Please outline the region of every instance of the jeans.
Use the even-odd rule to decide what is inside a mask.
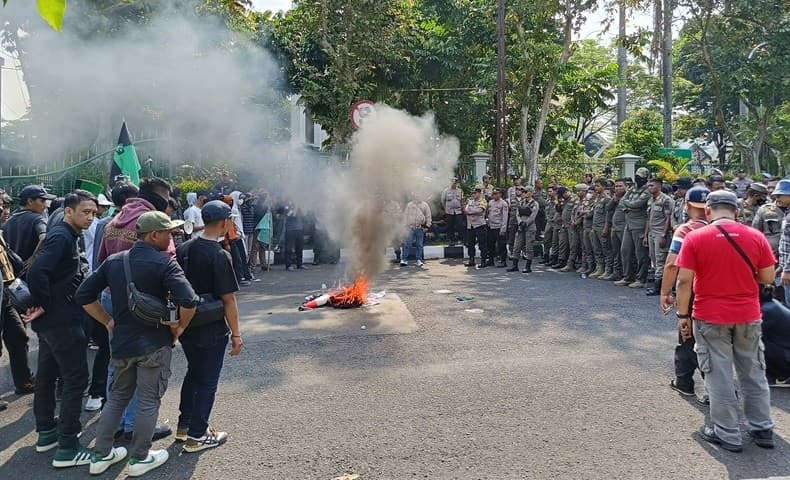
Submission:
[[[29,349],[28,345],[29,339],[24,325],[18,313],[13,307],[8,299],[3,296],[3,289],[0,288],[0,322],[0,331],[2,336],[2,340],[8,353],[10,366],[13,382],[16,388],[21,389],[34,377],[29,367],[28,353]],[[0,344],[0,355],[2,355],[2,347]]]
[[[49,431],[57,427],[59,435],[58,443],[60,449],[76,449],[80,445],[77,436],[82,428],[80,420],[83,394],[88,383],[87,342],[83,328],[77,324],[39,332],[38,370],[35,383],[34,410],[37,432]],[[59,416],[57,426],[55,422],[55,386],[57,377],[60,376],[63,386]]]
[[[170,367],[172,352],[171,346],[165,346],[148,355],[129,358],[111,360],[115,373],[115,379],[109,399],[102,412],[99,423],[95,447],[95,451],[103,456],[108,455],[113,446],[114,434],[126,408],[135,392],[138,397],[135,426],[129,451],[130,458],[139,460],[145,459],[151,446],[162,397],[165,393],[171,372]]]
[[[178,428],[188,428],[187,434],[194,438],[200,438],[205,434],[209,425],[209,419],[214,403],[219,379],[228,342],[228,337],[224,336],[213,345],[204,346],[190,342],[181,344],[188,362],[188,368],[182,384],[179,409]]]
[[[133,432],[137,406],[137,396],[136,394],[132,396],[119,424],[119,428],[124,430],[126,432]],[[110,361],[108,365],[106,386],[107,392],[107,398],[109,401],[114,380],[114,371],[112,363]],[[112,306],[111,293],[103,290],[100,301],[104,309],[112,316]],[[109,346],[109,340],[111,340],[111,335],[108,335],[108,348]]]
[[[411,227],[408,232],[407,236],[404,243],[402,254],[402,261],[408,261],[411,251],[412,245],[414,245],[416,261],[424,261],[423,245],[424,241],[424,230],[420,227]]]
[[[765,350],[766,368],[766,377],[773,380],[780,379],[785,379],[790,377],[790,353],[782,346],[775,343],[769,339],[763,338]]]
[[[773,429],[774,423],[770,416],[770,393],[765,371],[764,347],[761,338],[761,321],[728,325],[718,325],[694,320],[693,328],[700,371],[704,373],[705,384],[710,398],[710,418],[716,435],[723,441],[737,445],[742,444],[738,411],[739,400],[735,392],[735,384],[733,378],[733,365],[737,373],[745,419],[750,430],[757,431]]]

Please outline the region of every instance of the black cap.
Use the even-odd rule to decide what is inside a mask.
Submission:
[[[688,190],[693,187],[692,186],[692,181],[690,178],[686,177],[680,177],[676,182],[673,186],[673,187],[681,189]]]
[[[20,203],[25,204],[28,199],[35,199],[42,198],[46,200],[54,200],[56,196],[48,193],[43,186],[39,185],[30,185],[23,188],[20,193],[19,196]]]
[[[724,190],[720,190],[718,191],[714,191],[707,195],[706,204],[709,207],[717,205],[727,205],[734,208],[738,208],[737,197],[734,193]]]
[[[218,200],[214,200],[204,204],[201,210],[201,216],[204,223],[209,223],[230,218],[232,213],[231,208],[224,202]]]

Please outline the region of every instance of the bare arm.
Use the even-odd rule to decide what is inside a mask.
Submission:
[[[690,305],[694,273],[692,270],[680,267],[677,276],[677,283],[676,287],[677,297],[677,303],[679,307],[678,314],[690,314],[691,312],[685,310]]]
[[[224,306],[227,323],[231,331],[231,342],[232,346],[230,354],[231,356],[235,356],[239,354],[243,345],[240,330],[238,315],[238,307],[235,293],[228,293],[220,297]]]
[[[775,268],[773,266],[769,267],[763,268],[758,271],[757,278],[758,283],[764,285],[769,284],[773,284],[775,277]]]

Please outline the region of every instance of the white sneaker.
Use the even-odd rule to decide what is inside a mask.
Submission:
[[[183,449],[187,452],[195,452],[210,448],[216,447],[223,444],[227,441],[227,432],[215,432],[212,434],[207,434],[199,438],[188,437]]]
[[[417,260],[416,263],[417,267],[422,267],[424,266],[424,262],[421,260]]]
[[[114,447],[107,456],[101,457],[95,452],[91,458],[91,461],[89,469],[91,475],[97,475],[105,472],[112,465],[125,459],[127,455],[127,450],[123,447]]]
[[[400,264],[400,266],[408,266],[408,263],[405,261],[401,261]]]
[[[86,402],[84,410],[89,412],[94,411],[100,410],[102,406],[102,397],[95,397],[91,396]]]
[[[129,477],[138,477],[162,465],[168,460],[169,456],[168,452],[165,450],[149,450],[148,456],[142,460],[137,460],[130,457],[127,473]]]

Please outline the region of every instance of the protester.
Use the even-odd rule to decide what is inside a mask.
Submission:
[[[64,198],[64,221],[58,224],[49,232],[32,261],[26,276],[34,305],[22,317],[24,321],[30,322],[39,339],[38,362],[34,401],[34,412],[38,437],[36,451],[45,452],[57,447],[52,463],[55,468],[85,465],[90,461],[88,450],[80,445],[78,436],[81,431],[80,416],[83,392],[88,384],[87,341],[84,329],[82,312],[74,301],[74,294],[87,273],[87,260],[78,240],[82,232],[91,225],[97,210],[96,198],[89,191],[77,190]],[[59,416],[55,418],[55,383],[59,376],[63,384]]]
[[[735,452],[743,451],[738,409],[740,400],[744,405],[744,414],[750,434],[757,445],[764,448],[774,448],[773,423],[770,414],[770,396],[760,344],[761,331],[759,295],[759,285],[773,283],[775,258],[767,241],[759,232],[736,221],[738,205],[736,194],[725,191],[713,191],[707,196],[706,214],[712,225],[692,231],[686,236],[676,262],[679,268],[677,290],[679,330],[688,332],[689,323],[693,317],[693,335],[696,341],[695,349],[710,399],[710,425],[703,425],[699,435],[705,441],[719,445],[724,449]],[[736,397],[733,375],[733,366],[738,375],[739,393]],[[692,300],[692,281],[694,294],[692,312],[687,309]]]
[[[201,216],[201,209],[208,199],[208,192],[202,190],[197,192],[188,192],[186,197],[188,205],[188,207],[184,212],[183,220],[190,222],[192,225],[192,232],[191,236],[200,236],[200,232],[205,228]]]
[[[403,216],[403,223],[407,229],[407,233],[403,245],[400,266],[408,266],[408,260],[410,256],[412,247],[414,248],[416,264],[418,268],[424,266],[424,250],[423,248],[425,232],[432,226],[432,217],[430,207],[426,202],[416,199],[416,195],[412,195],[412,200],[407,203],[404,209]]]
[[[100,418],[96,442],[90,461],[90,474],[103,473],[113,464],[123,460],[128,454],[124,447],[113,448],[114,436],[125,410],[133,395],[137,394],[137,409],[132,440],[129,451],[128,476],[139,476],[162,465],[168,458],[167,450],[150,450],[160,406],[171,373],[170,369],[172,346],[188,326],[199,300],[176,261],[168,255],[162,255],[172,242],[172,232],[184,223],[180,220],[172,220],[163,212],[153,211],[142,214],[135,224],[139,238],[128,251],[112,255],[84,282],[77,292],[76,301],[89,314],[112,333],[111,345],[114,376],[111,393]],[[124,261],[128,261],[130,277],[138,290],[178,306],[178,321],[169,328],[148,326],[135,317],[129,308],[129,300],[126,295],[128,284]],[[97,300],[98,296],[108,286],[111,292],[113,312],[112,317]]]
[[[184,451],[195,452],[224,444],[228,433],[216,430],[209,425],[209,417],[212,410],[229,334],[232,346],[230,356],[239,355],[243,344],[240,332],[235,293],[238,289],[230,255],[219,246],[218,239],[226,234],[231,222],[231,209],[221,201],[211,201],[202,208],[202,217],[206,227],[203,237],[188,241],[178,249],[178,260],[185,272],[187,279],[198,295],[211,294],[214,298],[221,299],[224,306],[225,318],[205,325],[188,327],[180,338],[188,364],[187,372],[182,384],[176,440],[185,442]]]
[[[9,248],[13,251],[27,264],[31,263],[31,258],[46,236],[47,230],[46,221],[42,215],[46,208],[46,202],[56,197],[48,193],[42,186],[30,185],[23,188],[19,195],[20,209],[16,212],[3,224],[2,229],[4,236]]]

